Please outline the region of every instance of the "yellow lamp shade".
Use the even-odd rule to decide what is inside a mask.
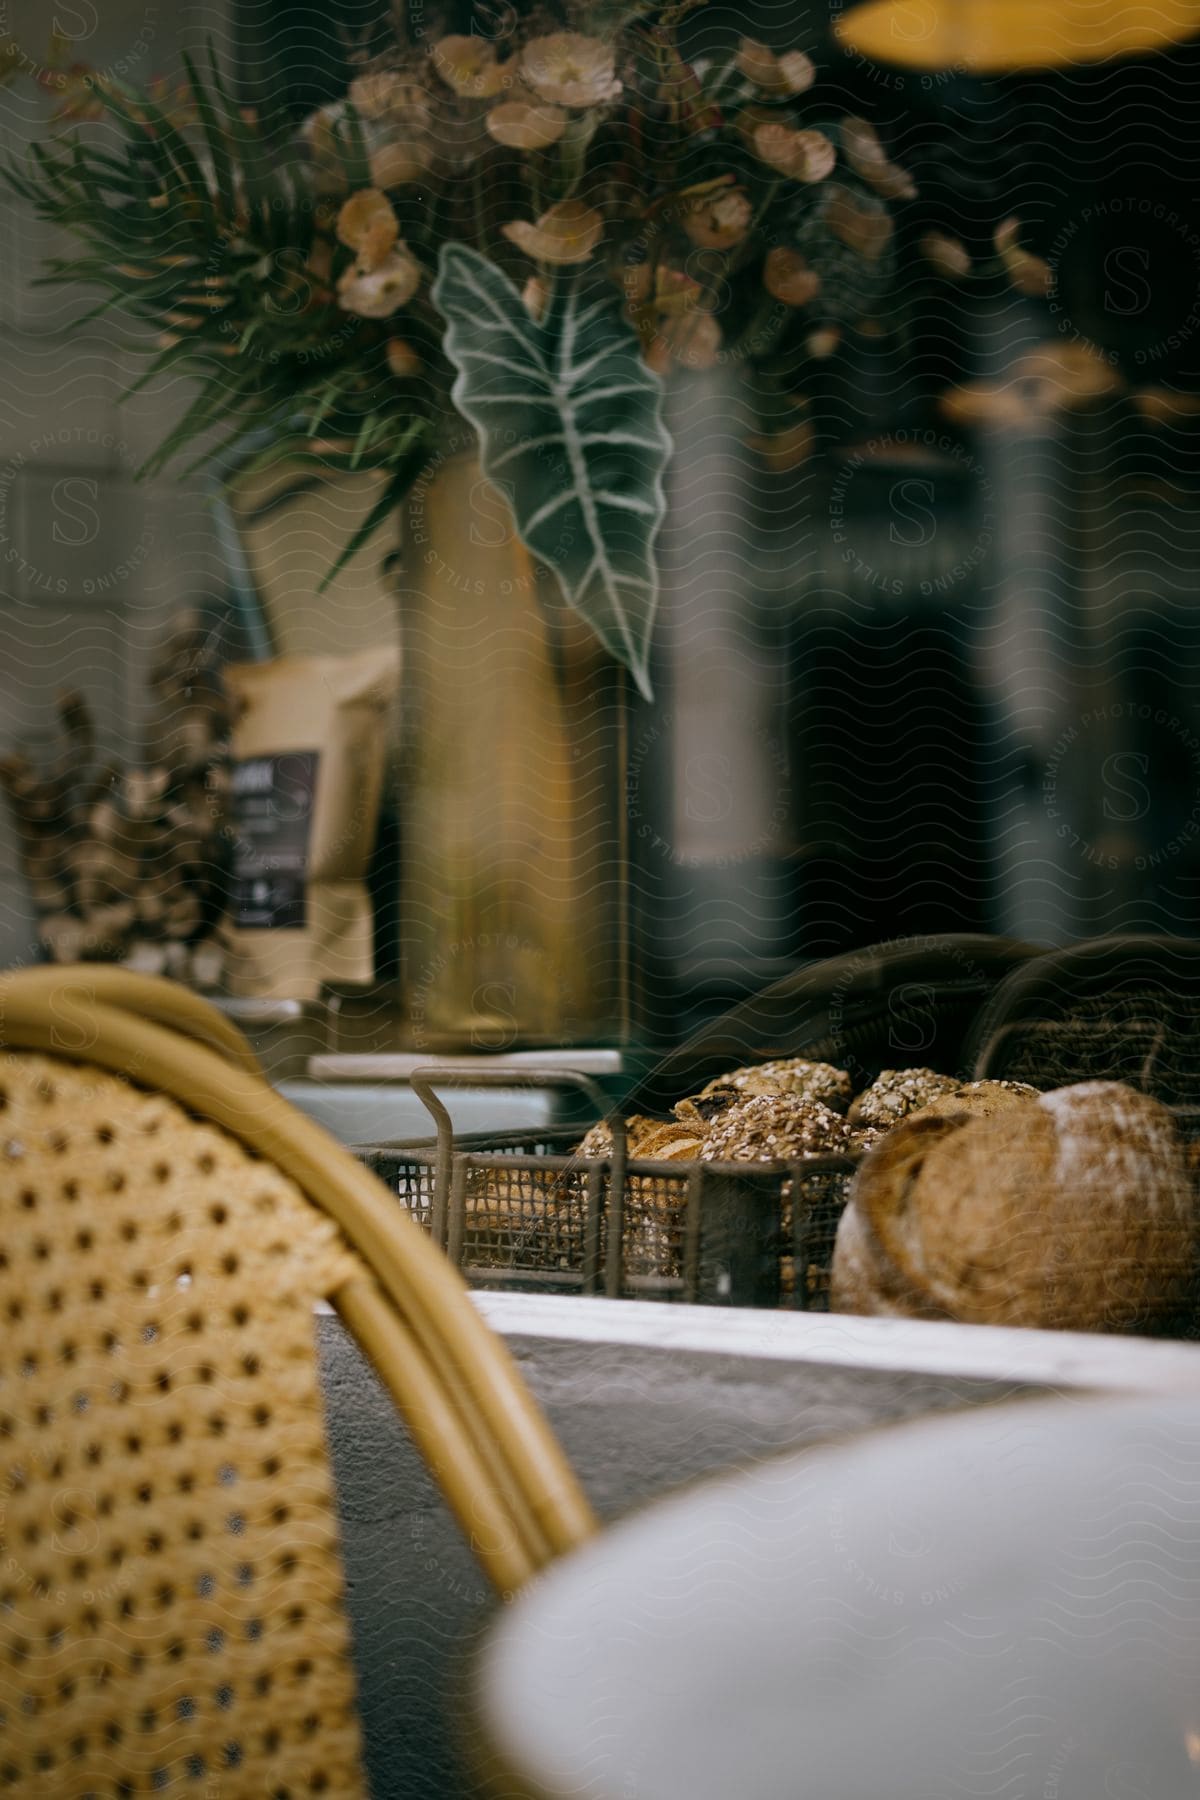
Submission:
[[[1163,49],[1200,31],[1200,0],[868,0],[835,19],[835,34],[842,47],[876,61],[922,70],[990,73],[1053,68],[1147,54]]]

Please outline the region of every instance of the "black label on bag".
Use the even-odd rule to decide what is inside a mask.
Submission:
[[[231,774],[231,806],[235,835],[232,906],[233,922],[238,929],[297,929],[306,926],[306,881],[318,761],[316,750],[249,758],[233,764]]]

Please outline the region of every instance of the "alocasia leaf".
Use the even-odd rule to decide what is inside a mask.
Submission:
[[[542,320],[531,318],[517,289],[495,265],[466,245],[444,245],[432,297],[446,322],[445,349],[457,372],[452,399],[479,434],[483,472],[508,496],[519,535],[534,556],[555,571],[567,601],[585,618],[611,653],[631,669],[641,691],[649,698],[648,651],[658,594],[654,543],[666,509],[662,474],[673,446],[661,418],[662,387],[644,364],[616,290],[592,269],[561,274]]]

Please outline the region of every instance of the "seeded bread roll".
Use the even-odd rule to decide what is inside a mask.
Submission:
[[[957,1089],[961,1085],[956,1077],[940,1074],[930,1069],[918,1067],[898,1070],[884,1070],[869,1087],[859,1094],[850,1107],[847,1119],[857,1148],[867,1149],[903,1119],[924,1107],[932,1101]]]
[[[700,1156],[705,1161],[782,1161],[846,1152],[852,1146],[845,1119],[819,1100],[779,1092],[750,1095],[725,1110],[709,1125]]]
[[[1037,1097],[1012,1099],[987,1116],[931,1107],[901,1123],[870,1153],[858,1171],[838,1232],[830,1296],[836,1310],[956,1319],[962,1322],[1124,1332],[1154,1328],[1178,1313],[1190,1291],[1197,1239],[1195,1199],[1183,1147],[1170,1112],[1156,1101],[1115,1082],[1090,1082]]]
[[[839,1113],[844,1113],[852,1098],[853,1086],[848,1073],[829,1064],[798,1058],[784,1058],[738,1068],[718,1076],[708,1083],[694,1099],[695,1103],[716,1099],[728,1104],[753,1095],[785,1094],[798,1098],[817,1100]]]
[[[1022,1102],[1038,1097],[1039,1090],[1023,1082],[1000,1079],[956,1084],[948,1091],[939,1094],[920,1109],[920,1115],[956,1117],[988,1117],[1011,1110]]]

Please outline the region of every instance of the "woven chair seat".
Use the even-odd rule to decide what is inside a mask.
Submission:
[[[0,1061],[0,1789],[52,1799],[174,1793],[233,1800],[364,1793],[337,1524],[317,1373],[313,1307],[360,1267],[337,1231],[288,1178],[216,1127],[193,1120],[175,1102],[92,1067],[29,1053]]]

